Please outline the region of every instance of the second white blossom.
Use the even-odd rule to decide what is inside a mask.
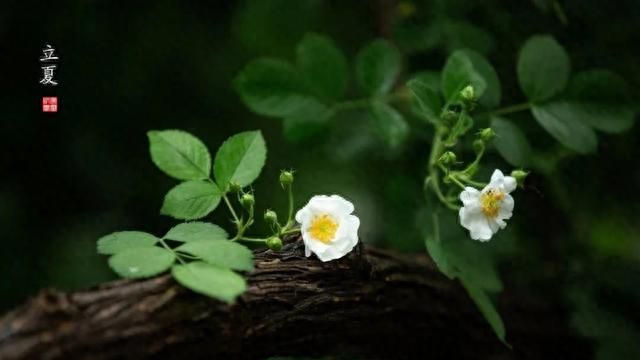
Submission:
[[[490,240],[493,235],[506,226],[505,220],[511,218],[514,207],[514,199],[509,193],[516,189],[517,184],[516,179],[510,176],[505,176],[500,170],[496,169],[491,177],[490,183],[485,188],[480,191],[471,187],[467,187],[461,192],[460,196],[463,206],[459,211],[459,217],[461,225],[465,228],[469,230],[471,238],[475,240],[484,241]]]

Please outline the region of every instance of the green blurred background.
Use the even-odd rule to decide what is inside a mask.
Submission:
[[[231,81],[248,61],[262,55],[292,60],[297,42],[310,30],[331,36],[351,61],[359,48],[375,37],[387,37],[399,46],[405,56],[405,75],[424,69],[439,70],[450,51],[466,46],[485,54],[496,68],[503,87],[503,105],[523,101],[514,72],[519,47],[532,34],[550,33],[568,49],[573,69],[608,68],[626,77],[635,100],[639,95],[640,73],[637,39],[640,32],[640,3],[636,1],[480,1],[443,0],[413,1],[262,0],[248,1],[63,1],[44,3],[8,0],[0,16],[1,60],[4,93],[1,98],[0,225],[3,233],[0,254],[0,310],[5,311],[45,287],[76,289],[114,279],[105,259],[95,254],[95,239],[115,230],[136,229],[161,234],[176,222],[158,214],[163,195],[175,182],[162,174],[149,160],[146,130],[180,128],[199,136],[213,152],[224,139],[241,130],[262,129],[269,150],[266,168],[255,186],[259,214],[268,206],[284,212],[285,199],[276,182],[279,169],[295,168],[298,206],[315,193],[340,193],[352,200],[362,221],[361,236],[365,241],[406,251],[424,251],[422,232],[428,223],[420,214],[425,202],[421,186],[429,147],[423,136],[416,132],[400,152],[391,152],[379,142],[356,111],[336,119],[334,126],[312,138],[294,142],[285,139],[280,121],[254,115],[241,103]],[[516,195],[516,211],[508,230],[494,239],[510,256],[500,264],[507,291],[544,294],[551,303],[567,299],[558,289],[571,289],[569,299],[613,310],[624,322],[625,334],[636,335],[640,318],[638,282],[640,271],[640,179],[638,139],[640,132],[637,125],[625,134],[601,136],[598,154],[570,157],[560,163],[552,180],[532,174],[525,190]],[[55,90],[39,86],[41,49],[47,43],[55,47],[60,58],[56,77],[60,85]],[[547,149],[553,141],[525,114],[519,118],[536,148]],[[40,113],[41,96],[58,95],[59,114]],[[490,153],[488,165],[510,169],[498,156]],[[231,224],[222,210],[213,217],[218,224]],[[352,80],[349,93],[356,93]]]

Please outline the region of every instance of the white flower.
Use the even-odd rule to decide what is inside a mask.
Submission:
[[[306,205],[296,213],[295,220],[301,224],[301,231],[305,247],[305,256],[309,257],[313,251],[321,261],[325,262],[340,258],[350,252],[356,245],[358,241],[358,236],[357,232],[360,224],[359,218],[350,214],[355,210],[352,203],[337,195],[321,195],[312,197]]]
[[[517,183],[513,177],[509,176],[504,176],[500,170],[496,169],[491,177],[490,183],[481,191],[471,187],[467,187],[460,193],[460,199],[464,205],[459,211],[459,216],[461,225],[470,231],[471,238],[475,240],[488,241],[500,229],[506,227],[505,220],[511,218],[514,205],[514,200],[509,193],[516,189]]]

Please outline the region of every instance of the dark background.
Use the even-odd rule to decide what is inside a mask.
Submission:
[[[163,195],[176,183],[157,170],[149,159],[146,130],[178,128],[192,132],[206,143],[213,154],[222,140],[239,131],[261,129],[269,150],[267,164],[255,187],[259,214],[269,206],[284,212],[285,196],[278,190],[277,177],[280,168],[296,168],[296,203],[301,204],[313,193],[341,193],[354,201],[362,221],[361,236],[366,241],[410,251],[424,251],[417,211],[423,204],[421,182],[429,147],[417,135],[399,156],[353,128],[366,127],[354,113],[318,137],[294,144],[283,137],[280,120],[263,118],[249,112],[232,88],[232,80],[247,62],[261,55],[292,59],[296,44],[308,30],[330,35],[352,60],[358,49],[372,39],[384,35],[394,40],[394,27],[405,22],[428,22],[438,18],[466,22],[482,28],[489,37],[482,48],[497,70],[503,86],[503,105],[523,101],[514,75],[518,48],[534,33],[552,33],[572,56],[572,69],[609,68],[626,77],[636,100],[640,83],[638,36],[640,32],[640,2],[568,1],[561,3],[569,23],[565,25],[546,1],[414,1],[415,14],[403,17],[388,9],[398,5],[391,1],[262,0],[258,1],[64,1],[38,3],[6,0],[0,18],[2,88],[0,123],[1,146],[0,165],[0,310],[7,310],[44,287],[75,289],[114,279],[103,258],[95,253],[95,239],[114,230],[136,229],[161,234],[176,222],[158,214]],[[640,180],[638,138],[640,131],[637,126],[623,135],[600,135],[600,150],[596,155],[572,157],[559,166],[552,182],[533,173],[528,187],[517,196],[516,215],[501,241],[516,249],[509,261],[501,265],[509,290],[553,294],[560,288],[600,276],[615,285],[600,292],[605,301],[611,300],[625,317],[637,323],[640,312],[633,298],[621,298],[616,289],[636,286],[640,253]],[[454,43],[437,43],[420,51],[406,51],[406,73],[423,69],[440,69]],[[46,43],[53,45],[60,58],[55,76],[59,83],[54,89],[40,86],[40,55]],[[526,114],[521,116],[535,145],[543,148],[552,142]],[[59,96],[59,113],[40,113],[41,96]],[[213,218],[218,224],[229,225],[227,217],[221,210]],[[497,156],[490,155],[490,163],[508,168]]]

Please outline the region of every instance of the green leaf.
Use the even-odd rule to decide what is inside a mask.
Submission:
[[[427,84],[417,79],[413,79],[406,83],[412,94],[412,99],[416,106],[420,111],[421,114],[426,117],[427,120],[434,124],[438,124],[440,122],[439,118],[442,108],[442,102],[439,93]]]
[[[497,311],[495,306],[485,291],[474,285],[474,283],[469,281],[463,277],[461,281],[463,285],[474,302],[497,336],[502,342],[510,347],[505,338],[506,334],[505,327],[500,315]]]
[[[175,226],[168,231],[164,238],[176,241],[187,242],[224,240],[228,238],[228,233],[222,228],[215,224],[204,222],[185,222],[187,223],[182,223]]]
[[[204,217],[217,207],[221,198],[220,190],[213,183],[202,181],[188,181],[179,184],[170,190],[166,195],[160,212],[164,215],[168,215],[177,219],[190,220],[198,219]]]
[[[211,158],[207,148],[199,139],[188,133],[180,130],[166,130],[164,131],[150,131],[147,133],[149,140],[151,157],[153,162],[164,172],[168,175],[181,180],[199,180],[208,178],[211,170]]]
[[[183,265],[174,265],[172,269],[172,275],[182,285],[194,291],[226,302],[231,303],[241,294],[246,290],[246,283],[243,277],[228,269],[220,268],[200,261],[196,261]]]
[[[457,275],[455,268],[450,264],[446,251],[443,247],[440,241],[433,236],[427,236],[425,239],[425,244],[429,255],[436,265],[441,272],[451,279],[455,279]]]
[[[524,45],[520,51],[517,67],[518,80],[523,91],[529,100],[533,102],[541,102],[549,99],[563,91],[566,86],[570,73],[570,59],[564,48],[552,37],[548,35],[537,35],[530,38]]]
[[[409,126],[400,113],[392,107],[381,101],[374,100],[371,104],[372,119],[376,129],[382,138],[389,147],[395,148],[404,143],[409,133]]]
[[[398,50],[388,41],[379,39],[374,41],[360,51],[356,58],[356,74],[359,85],[366,94],[371,95],[382,95],[388,93],[393,86],[401,70],[401,56]]]
[[[133,248],[122,251],[110,257],[108,262],[111,268],[119,275],[126,278],[139,278],[150,277],[161,273],[169,269],[175,260],[175,255],[170,251],[159,247],[153,246],[154,247]]]
[[[532,151],[531,146],[522,130],[510,121],[506,119],[498,117],[493,117],[491,120],[491,128],[495,131],[496,135],[493,143],[500,155],[510,164],[516,166],[525,167],[529,165]]]
[[[444,23],[444,30],[446,39],[444,45],[448,48],[450,52],[464,48],[468,48],[477,51],[478,53],[487,54],[494,48],[494,40],[490,34],[485,30],[465,21],[453,21]]]
[[[148,247],[154,246],[159,239],[153,235],[145,232],[137,231],[120,231],[101,237],[97,242],[97,251],[101,254],[115,254],[122,251],[133,248]]]
[[[214,167],[214,174],[220,188],[225,192],[230,182],[234,182],[242,187],[249,185],[258,177],[264,165],[266,158],[266,147],[264,139],[260,131],[247,131],[232,136],[225,141],[218,150],[215,158]]]
[[[583,123],[579,117],[579,113],[575,112],[575,107],[570,103],[563,101],[559,101],[540,105],[533,105],[532,112],[539,124],[559,142],[568,148],[583,154],[593,152],[597,149],[597,138],[594,131],[587,125]]]
[[[254,267],[253,262],[253,257],[252,253],[247,247],[237,243],[229,241],[197,241],[184,244],[175,249],[178,251],[187,253],[198,257],[202,260],[210,264],[241,271],[252,271]]]
[[[307,102],[313,100],[307,88],[303,79],[294,67],[288,63],[277,59],[262,58],[249,63],[235,79],[234,85],[244,103],[254,112],[261,115],[276,117],[283,117],[295,112]]]
[[[341,99],[346,89],[347,81],[347,62],[344,55],[335,45],[332,40],[327,37],[316,34],[307,34],[297,46],[297,62],[308,85],[318,97],[325,99]]]
[[[628,87],[624,79],[618,75],[608,70],[592,70],[579,73],[574,76],[570,83],[567,96],[572,104],[573,110],[581,120],[593,128],[610,133],[618,133],[623,132],[631,128],[635,120],[635,112],[628,99],[629,95]]]
[[[330,119],[335,115],[335,111],[327,106],[319,102],[310,102],[300,111],[285,118],[283,122],[283,131],[286,138],[291,141],[299,141],[307,139],[326,130]]]
[[[461,90],[468,85],[474,86],[475,93],[481,104],[489,108],[493,108],[500,103],[501,93],[501,86],[495,70],[487,60],[477,52],[466,49],[456,51],[450,55],[443,69],[442,78],[442,89],[446,99],[450,101],[457,99]]]

